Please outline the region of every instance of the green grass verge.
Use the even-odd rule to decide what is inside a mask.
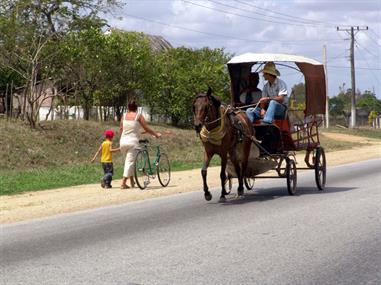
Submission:
[[[13,195],[31,191],[35,191],[67,187],[85,184],[99,183],[103,173],[101,166],[97,164],[85,165],[79,165],[56,167],[45,169],[29,170],[21,172],[12,171],[0,173],[0,195]],[[201,168],[202,164],[201,162],[185,163],[178,161],[171,162],[171,172],[177,171]],[[120,179],[122,176],[123,169],[122,165],[115,164],[114,179]],[[218,165],[220,160],[216,157],[212,161],[211,165]]]
[[[11,195],[25,192],[59,188],[92,183],[99,183],[103,173],[99,163],[92,164],[88,163],[103,139],[102,134],[105,128],[117,129],[118,125],[114,123],[102,124],[96,122],[78,121],[62,121],[46,122],[43,129],[33,130],[22,124],[0,121],[0,146],[0,155],[2,159],[0,163],[0,195]],[[150,139],[153,145],[160,143],[163,152],[167,153],[171,162],[172,171],[195,169],[201,169],[202,165],[203,149],[198,137],[193,130],[174,128],[169,126],[153,125],[153,128],[164,133],[167,130],[171,130],[173,135],[165,135],[159,140]],[[345,129],[334,128],[330,129],[321,129],[321,144],[327,152],[351,148],[359,144],[351,142],[337,141],[324,137],[324,132],[336,132],[373,138],[381,139],[381,130],[367,129]],[[119,180],[122,176],[124,155],[116,153],[114,157],[115,172],[114,178]],[[211,162],[212,166],[219,165],[219,157],[215,156]],[[154,156],[155,148],[149,153]],[[118,138],[115,138],[115,145],[118,145]]]

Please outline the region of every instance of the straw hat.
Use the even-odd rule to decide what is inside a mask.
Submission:
[[[280,72],[276,69],[275,64],[272,62],[267,62],[264,67],[260,72],[265,73],[266,73],[276,76],[280,76]]]

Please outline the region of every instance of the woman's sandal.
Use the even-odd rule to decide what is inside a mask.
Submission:
[[[126,189],[130,188],[130,187],[126,185],[122,185],[121,184],[120,189]]]

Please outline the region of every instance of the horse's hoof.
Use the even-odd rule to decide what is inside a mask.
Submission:
[[[237,194],[237,196],[243,196],[244,195],[244,191],[238,191]]]
[[[225,196],[221,196],[219,200],[220,204],[221,203],[227,202],[225,201],[227,200]]]
[[[210,201],[212,199],[212,195],[209,193],[208,193],[204,195],[205,199],[208,201]]]

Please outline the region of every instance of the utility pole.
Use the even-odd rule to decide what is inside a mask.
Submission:
[[[328,85],[328,78],[327,59],[327,49],[325,44],[323,47],[323,62],[325,71],[325,75],[326,93],[326,97],[325,120],[325,127],[328,128],[329,128],[329,104]]]
[[[352,87],[351,106],[351,122],[350,127],[355,129],[356,125],[356,100],[355,95],[356,91],[355,80],[355,76],[354,55],[354,35],[355,37],[354,31],[356,28],[356,31],[364,30],[368,30],[368,27],[351,26],[350,28],[343,28],[337,27],[337,31],[344,31],[348,32],[351,36],[350,54],[351,70],[351,83]]]

